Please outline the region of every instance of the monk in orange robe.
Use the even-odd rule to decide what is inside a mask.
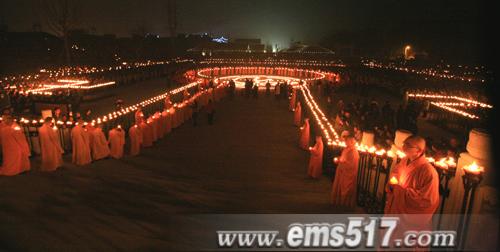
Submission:
[[[157,111],[155,114],[155,115],[157,122],[156,126],[157,128],[157,132],[158,138],[163,138],[165,134],[165,127],[164,120],[165,118],[163,117],[161,112]]]
[[[142,111],[142,107],[138,107],[137,111],[136,111],[134,116],[135,118],[135,124],[139,125],[144,119],[144,113]]]
[[[142,134],[142,147],[149,147],[153,146],[153,134],[152,129],[150,124],[146,122],[142,122],[139,126]]]
[[[384,212],[385,216],[399,215],[400,219],[400,223],[391,236],[395,238],[401,238],[405,231],[412,230],[417,231],[421,231],[425,230],[432,231],[432,219],[433,215],[439,206],[440,199],[439,192],[439,177],[437,172],[433,166],[428,162],[424,155],[426,146],[425,140],[419,136],[414,135],[407,138],[403,144],[403,150],[406,155],[391,171],[390,178],[395,178],[393,182],[390,181],[386,187],[387,197]],[[418,248],[421,250],[425,250],[429,248]]]
[[[78,165],[85,165],[91,163],[92,159],[91,160],[90,141],[90,137],[88,132],[83,126],[84,122],[81,116],[78,120],[77,125],[71,130],[72,150],[73,150],[72,157],[72,162]]]
[[[323,153],[323,146],[322,137],[320,136],[316,136],[316,142],[314,146],[309,148],[311,154],[308,167],[308,175],[313,178],[318,178],[320,177],[322,173]]]
[[[131,156],[135,156],[139,154],[142,143],[142,133],[139,126],[137,125],[133,125],[135,126],[130,127],[129,131],[130,145],[130,154]]]
[[[26,171],[30,170],[30,159],[29,161],[30,151],[29,146],[25,137],[20,127],[15,123],[10,115],[3,115],[3,126],[0,132],[0,136],[2,143],[3,162],[0,168],[0,175],[11,176],[19,174]]]
[[[164,109],[168,109],[167,110],[171,107],[172,107],[172,103],[170,97],[170,95],[168,95],[165,97],[164,104]]]
[[[117,127],[110,130],[109,133],[109,137],[108,142],[110,146],[110,156],[116,159],[119,159],[123,157],[124,148],[125,140],[125,134],[123,130],[119,124]]]
[[[356,193],[357,179],[359,159],[359,154],[357,149],[355,145],[356,141],[354,137],[348,136],[345,141],[346,145],[338,159],[338,165],[336,169],[335,176],[332,187],[331,198],[331,203],[338,206],[355,207],[356,203]]]
[[[171,128],[173,129],[178,127],[178,120],[177,109],[177,105],[173,104],[175,105],[170,108],[171,122]]]
[[[294,124],[299,127],[300,127],[301,123],[301,103],[299,102],[298,101],[294,111]]]
[[[110,152],[109,145],[108,147],[108,142],[99,124],[97,124],[94,129],[94,130],[90,132],[91,136],[91,151],[93,160],[98,160],[103,159],[109,156]]]
[[[294,111],[296,100],[296,89],[293,89],[292,94],[290,99],[289,108],[290,111]]]
[[[52,117],[46,117],[42,126],[38,129],[40,141],[41,149],[41,171],[54,171],[63,164],[62,154],[64,153],[57,135],[57,127],[52,127]]]
[[[152,134],[152,141],[155,142],[158,140],[157,124],[158,123],[157,119],[154,114],[153,116],[151,116],[147,119],[147,123],[150,127]]]
[[[171,116],[169,112],[169,110],[164,110],[161,114],[164,119],[163,121],[164,125],[164,134],[167,134],[171,132]]]
[[[305,149],[303,150],[308,150],[309,146],[310,136],[310,130],[309,119],[307,118],[304,119],[304,124],[300,129],[300,137],[299,144],[300,148]]]

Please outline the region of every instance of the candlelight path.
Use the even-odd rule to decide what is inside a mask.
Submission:
[[[354,212],[350,210],[336,209],[329,205],[330,180],[323,176],[319,181],[306,178],[306,171],[309,155],[297,147],[298,129],[292,125],[293,115],[287,110],[288,102],[283,100],[279,102],[262,94],[257,101],[238,96],[233,100],[226,99],[217,104],[215,125],[207,125],[205,113],[200,114],[200,126],[194,127],[188,122],[157,143],[155,147],[143,150],[140,156],[114,160],[99,161],[85,167],[75,167],[66,160],[66,167],[52,173],[42,173],[35,170],[15,177],[0,177],[0,249],[29,251],[34,250],[95,250],[99,251],[120,250],[164,250],[173,246],[188,246],[193,241],[182,239],[178,233],[177,214],[206,213],[323,213]],[[39,165],[32,161],[34,168]]]

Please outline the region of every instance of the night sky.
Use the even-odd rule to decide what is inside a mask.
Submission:
[[[432,34],[448,31],[456,36],[480,38],[484,37],[485,11],[484,1],[376,1],[278,0],[273,1],[261,0],[220,0],[216,1],[178,0],[178,33],[208,33],[215,36],[246,38],[261,38],[264,43],[285,46],[291,41],[315,42],[332,33],[343,30],[384,29],[382,30],[407,29],[422,37],[430,30]],[[97,34],[115,34],[120,37],[128,36],[139,27],[146,27],[147,31],[164,36],[168,36],[166,12],[166,1],[154,0],[137,1],[133,0],[86,0],[79,3],[81,11],[79,26],[88,29],[94,27]],[[0,21],[7,24],[10,31],[30,31],[35,23],[39,23],[38,6],[39,1],[21,0],[12,1],[0,0]]]

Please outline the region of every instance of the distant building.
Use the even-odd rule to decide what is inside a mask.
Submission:
[[[195,55],[210,56],[217,54],[227,54],[254,53],[266,53],[266,45],[262,44],[261,39],[252,39],[244,38],[228,39],[224,40],[224,43],[221,43],[222,39],[218,37],[216,40],[212,39],[196,46],[187,51]]]

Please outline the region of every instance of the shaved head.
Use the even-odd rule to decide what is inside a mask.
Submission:
[[[412,135],[405,139],[404,144],[408,144],[412,146],[416,147],[421,151],[425,150],[426,146],[426,142],[424,138],[421,137],[416,135]]]

